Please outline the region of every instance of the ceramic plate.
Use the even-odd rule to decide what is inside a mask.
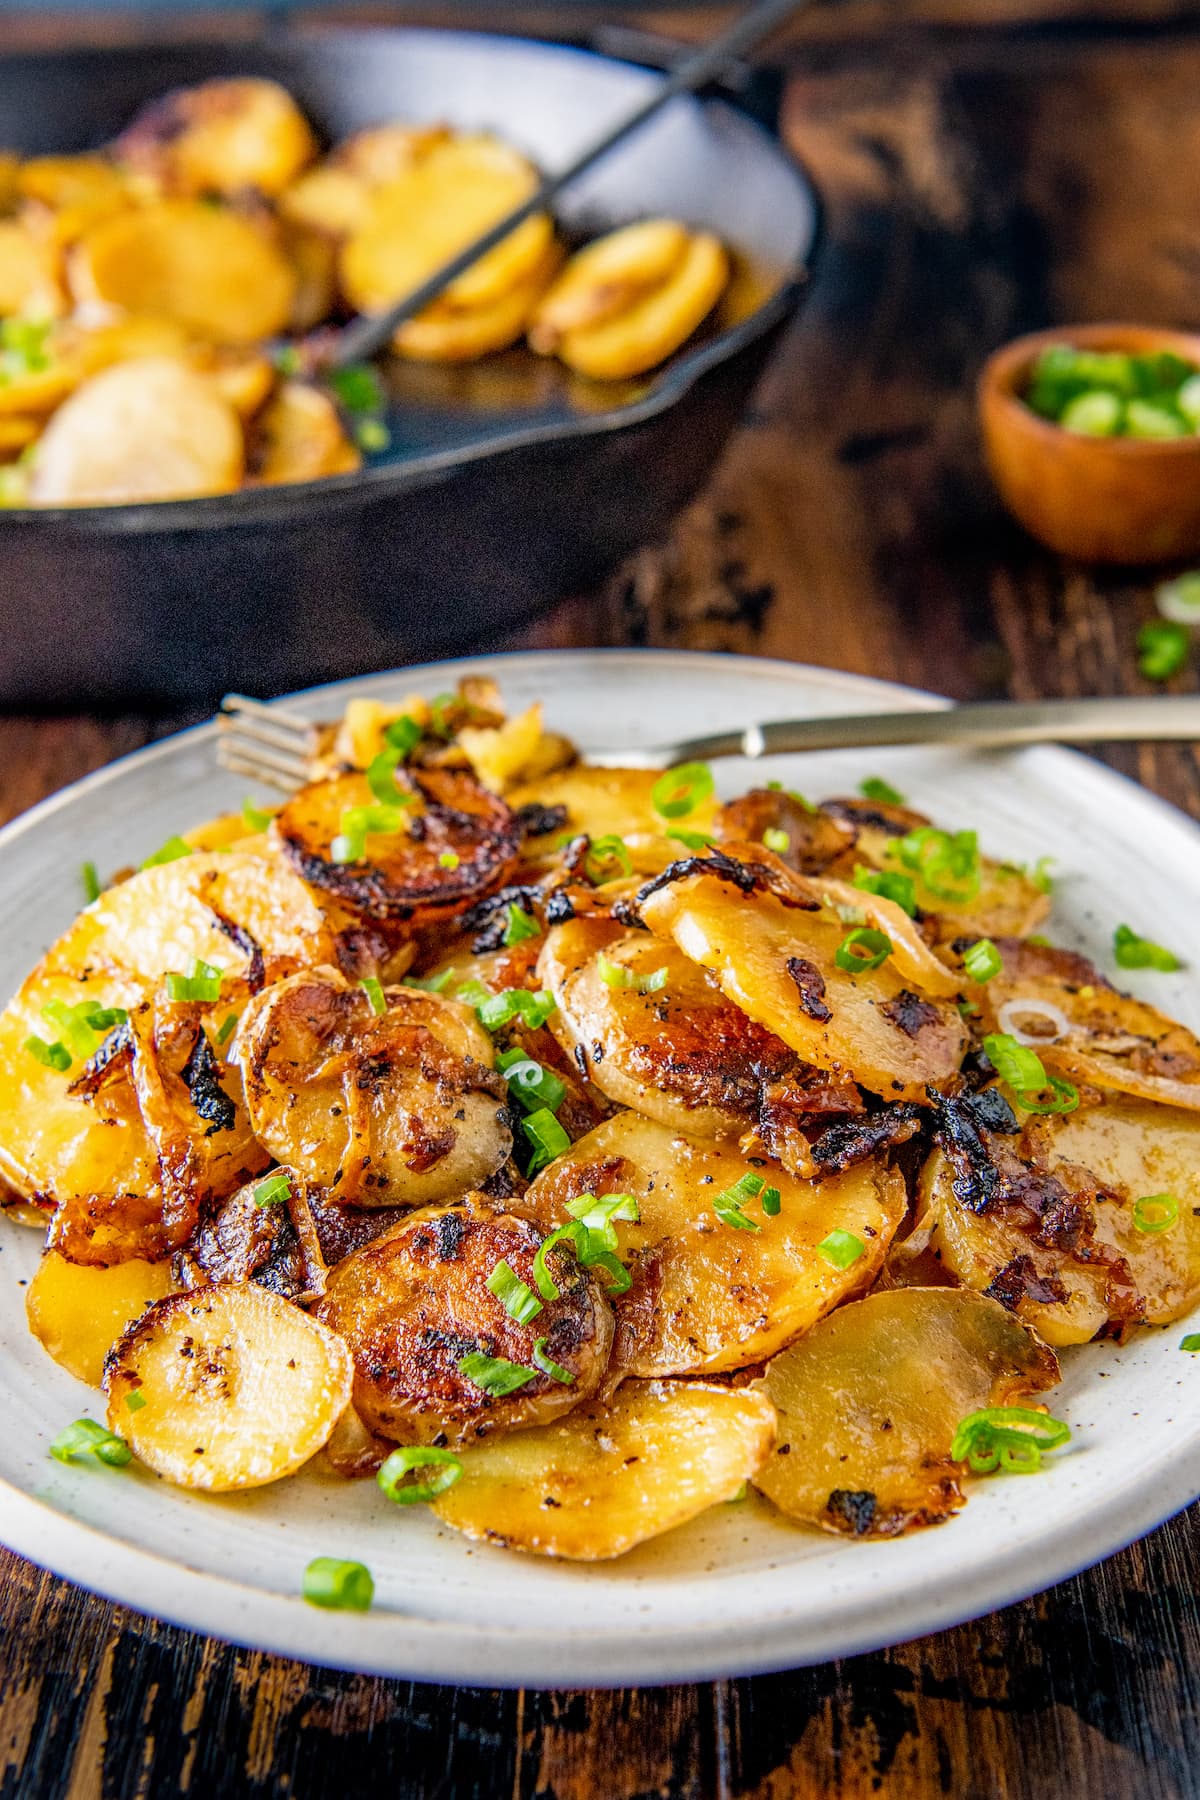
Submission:
[[[721,1508],[613,1564],[572,1567],[472,1545],[421,1510],[389,1507],[372,1482],[348,1483],[314,1468],[289,1482],[240,1496],[185,1495],[135,1466],[119,1472],[58,1465],[46,1448],[65,1423],[96,1406],[96,1397],[49,1361],[24,1326],[23,1285],[37,1264],[37,1234],[0,1220],[0,1538],[59,1574],[146,1613],[250,1646],[358,1671],[493,1686],[659,1683],[778,1668],[879,1647],[973,1617],[1060,1580],[1149,1530],[1200,1492],[1200,1363],[1177,1350],[1185,1325],[1144,1333],[1123,1350],[1107,1346],[1070,1352],[1053,1410],[1072,1424],[1073,1443],[1037,1476],[975,1482],[967,1509],[945,1526],[890,1543],[860,1544],[791,1528],[758,1499]],[[979,826],[988,850],[1020,862],[1052,853],[1060,879],[1055,931],[1110,969],[1111,931],[1122,920],[1179,949],[1192,946],[1200,877],[1200,833],[1179,814],[1103,767],[1068,752],[1040,749],[1002,757],[926,751],[848,752],[775,759],[769,773],[816,795],[850,790],[867,773],[882,773],[947,827]],[[313,717],[334,715],[351,692],[387,697],[446,689],[466,670],[495,674],[512,710],[544,697],[549,725],[587,744],[642,742],[792,715],[937,704],[913,691],[793,665],[695,654],[534,654],[442,664],[309,692],[297,703]],[[144,857],[180,828],[242,801],[247,785],[217,773],[210,726],[125,759],[46,803],[0,833],[0,986],[7,995],[74,912],[85,858],[106,869]],[[374,1571],[378,1598],[370,1615],[318,1613],[297,1597],[304,1566],[317,1554],[362,1560]],[[1200,978],[1189,972],[1132,976],[1138,992],[1200,1028]],[[748,785],[748,765],[718,768],[726,792]]]

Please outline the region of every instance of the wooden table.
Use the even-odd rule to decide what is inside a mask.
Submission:
[[[1118,315],[1194,325],[1200,320],[1200,30],[1165,23],[1090,30],[1042,27],[984,38],[949,28],[944,0],[893,39],[809,41],[788,90],[787,129],[826,194],[828,235],[809,303],[711,488],[663,545],[645,550],[606,590],[557,607],[521,644],[650,643],[769,654],[878,674],[964,696],[1139,692],[1133,632],[1152,611],[1151,577],[1098,575],[1044,556],[1000,514],[978,463],[970,384],[983,352],[1025,325]],[[941,1636],[812,1670],[670,1690],[555,1694],[442,1689],[322,1671],[194,1637],[90,1598],[9,1555],[3,1557],[0,1731],[5,1796],[272,1795],[430,1800],[491,1796],[592,1800],[898,1796],[1171,1797],[1200,1795],[1200,1642],[1195,1593],[1200,1561],[1200,1511],[1193,1508],[1134,1548],[1042,1597]],[[78,718],[0,720],[0,803],[7,814],[180,721]],[[1200,767],[1191,748],[1114,753],[1114,763],[1200,818]]]

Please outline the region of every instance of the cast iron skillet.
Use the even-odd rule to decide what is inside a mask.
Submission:
[[[619,388],[584,383],[520,349],[459,371],[395,363],[390,379],[393,450],[360,472],[315,483],[148,506],[0,513],[0,704],[209,701],[229,687],[267,693],[482,644],[559,596],[592,581],[661,529],[698,489],[739,417],[774,337],[797,302],[816,231],[816,200],[805,178],[761,129],[723,103],[682,98],[581,182],[560,212],[569,232],[585,233],[660,212],[713,228],[738,254],[742,273],[716,321],[659,373]],[[284,83],[330,140],[392,117],[495,128],[549,168],[565,161],[661,77],[584,51],[469,33],[393,29],[331,32],[252,45],[192,45],[23,55],[0,59],[0,126],[5,144],[26,153],[81,150],[109,140],[143,102],[175,86],[222,74],[264,74]]]

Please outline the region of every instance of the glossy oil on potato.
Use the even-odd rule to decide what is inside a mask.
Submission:
[[[790,1517],[821,1529],[861,1536],[891,1536],[915,1527],[938,1523],[962,1505],[961,1466],[950,1460],[950,1447],[960,1420],[982,1407],[1017,1404],[1055,1384],[1059,1371],[1053,1354],[995,1301],[962,1290],[910,1288],[876,1293],[838,1310],[771,1363],[762,1385],[779,1415],[778,1442],[753,1483]]]
[[[555,1424],[473,1448],[463,1455],[464,1475],[432,1505],[439,1519],[477,1540],[547,1556],[589,1561],[610,1559],[689,1520],[711,1506],[732,1499],[764,1462],[774,1439],[775,1411],[763,1394],[691,1382],[624,1382],[609,1407],[582,1407]]]

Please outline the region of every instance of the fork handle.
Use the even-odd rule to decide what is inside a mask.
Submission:
[[[1084,698],[1034,703],[993,702],[969,703],[936,709],[778,721],[674,743],[663,760],[673,762],[734,756],[756,759],[769,755],[802,751],[910,745],[947,745],[977,749],[1013,747],[1041,743],[1084,744],[1123,741],[1200,740],[1200,694]],[[638,754],[638,762],[659,760],[652,749]]]

